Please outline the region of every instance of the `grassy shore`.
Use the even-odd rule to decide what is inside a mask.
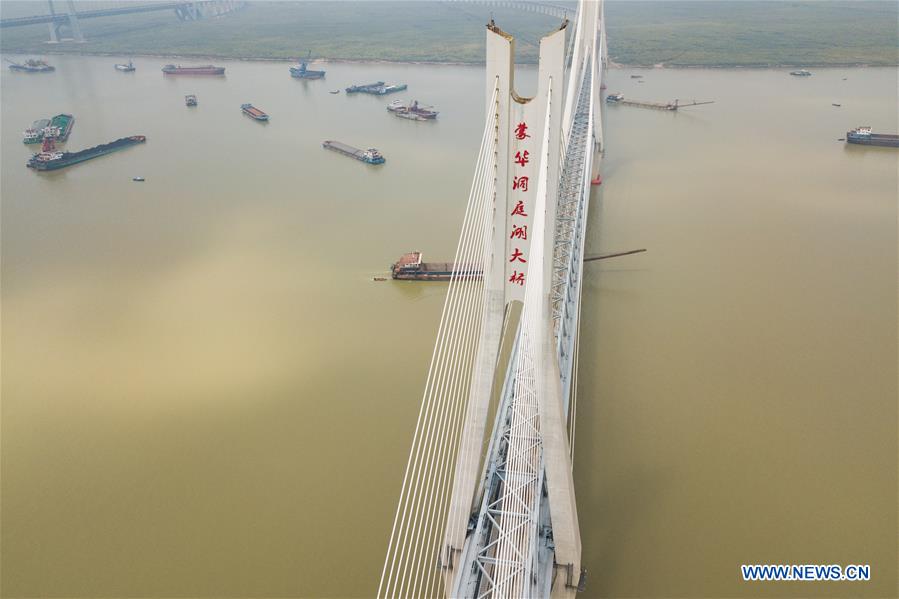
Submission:
[[[314,56],[336,60],[483,63],[485,23],[492,15],[502,27],[516,36],[518,62],[535,63],[539,37],[559,24],[555,18],[533,13],[464,2],[376,1],[343,1],[251,2],[246,9],[220,18],[196,22],[180,22],[168,11],[80,21],[87,43],[47,45],[47,25],[4,29],[0,41],[0,52],[42,54],[57,52],[126,55],[144,54],[189,57],[257,58],[288,59],[312,51]],[[712,0],[667,2],[606,2],[610,57],[615,63],[646,66],[827,66],[899,64],[899,40],[897,36],[897,3],[888,1],[755,1],[737,2]],[[45,11],[44,3],[0,1],[0,13],[4,18]],[[96,8],[103,3],[92,2],[85,8]]]

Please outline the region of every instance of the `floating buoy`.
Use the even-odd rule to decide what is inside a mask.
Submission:
[[[602,181],[601,175],[598,174],[596,178],[592,180],[591,181],[591,185],[597,185],[595,186],[601,185]]]

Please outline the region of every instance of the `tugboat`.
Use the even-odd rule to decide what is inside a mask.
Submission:
[[[162,67],[162,72],[167,75],[224,75],[225,69],[224,67],[217,67],[212,65],[194,66],[185,66],[169,64]]]
[[[54,139],[45,137],[41,152],[35,155],[27,162],[26,166],[40,171],[55,170],[83,162],[134,145],[146,142],[146,136],[137,135],[118,139],[112,142],[75,152],[61,152],[55,149]]]
[[[40,119],[34,121],[31,127],[27,128],[23,133],[23,143],[28,144],[39,143],[43,138],[43,130],[50,125],[51,119]]]
[[[131,60],[126,64],[122,64],[118,63],[114,65],[115,69],[122,72],[132,72],[136,70]]]
[[[308,70],[308,62],[311,56],[311,51],[310,49],[305,59],[299,61],[299,66],[290,66],[289,70],[292,77],[302,79],[321,79],[325,77],[325,71],[319,70]]]
[[[35,120],[31,127],[25,130],[23,134],[23,142],[27,144],[38,143],[45,139],[52,138],[59,142],[65,142],[68,138],[74,124],[74,116],[70,114],[60,114],[48,119]]]
[[[185,96],[185,102],[186,106],[190,107],[194,107],[198,105],[198,101],[196,95],[190,94]]]
[[[243,113],[258,121],[269,121],[269,115],[259,109],[255,107],[251,104],[247,103],[248,104],[242,104],[241,107]]]
[[[323,148],[331,150],[341,154],[372,165],[382,164],[386,161],[382,154],[375,148],[370,148],[366,150],[362,150],[337,141],[327,140],[322,143]]]
[[[51,72],[55,70],[55,68],[42,60],[29,59],[22,63],[15,63],[10,61],[9,69],[13,71],[32,73]]]
[[[812,74],[810,71],[806,70],[798,70],[794,71],[791,71],[789,74],[793,76],[797,76],[804,77],[811,76]]]
[[[873,134],[871,126],[863,126],[847,132],[845,142],[853,144],[878,146],[887,147],[895,147],[899,148],[899,135],[889,134]]]

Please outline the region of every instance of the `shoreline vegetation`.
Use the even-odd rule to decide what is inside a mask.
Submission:
[[[800,66],[819,69],[856,68],[882,68],[899,66],[899,64],[837,63],[826,63],[818,64],[806,62],[800,64],[666,64],[662,63],[653,65],[620,63],[609,60],[607,69],[655,70],[667,69],[765,70],[790,69]],[[44,51],[40,56],[75,56],[121,58],[125,56],[132,58],[146,58],[172,60],[177,64],[187,65],[201,61],[216,61],[265,62],[295,64],[298,58],[267,57],[263,56],[197,55],[133,53]],[[309,60],[310,69],[318,65],[339,64],[371,64],[482,67],[485,62],[466,62],[443,60],[424,61],[418,60],[345,59],[341,58],[321,58]],[[4,56],[18,56],[24,58],[38,54],[17,52],[0,52]],[[519,65],[536,67],[536,63],[526,62]]]
[[[519,64],[535,64],[540,36],[559,26],[558,18],[514,9],[470,3],[396,0],[323,2],[319,1],[270,2],[253,0],[242,10],[212,19],[182,23],[169,10],[80,21],[87,42],[49,44],[46,24],[4,29],[0,49],[3,54],[119,56],[143,56],[190,61],[206,59],[258,61],[290,61],[311,51],[314,62],[484,65],[483,25],[492,17],[516,37],[516,59]],[[887,0],[804,0],[800,2],[703,0],[625,2],[609,0],[606,8],[610,66],[624,68],[717,68],[870,67],[899,65],[899,33],[896,28],[899,6]],[[35,14],[39,4],[17,0],[2,0],[0,14],[4,18]],[[557,1],[561,5],[575,7],[575,2]],[[90,8],[96,8],[103,2],[90,2]]]

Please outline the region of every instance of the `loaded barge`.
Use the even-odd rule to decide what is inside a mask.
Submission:
[[[846,133],[846,142],[851,144],[868,145],[887,147],[899,147],[899,135],[889,134],[874,134],[871,127],[859,127]]]
[[[322,143],[322,147],[369,164],[382,164],[386,161],[382,154],[375,148],[370,148],[366,150],[362,150],[337,141],[327,140]]]
[[[29,59],[22,63],[15,63],[10,61],[9,69],[13,71],[32,73],[51,72],[56,68],[42,60]]]
[[[387,110],[398,117],[413,120],[435,120],[439,113],[431,107],[420,106],[417,100],[408,105],[403,104],[400,100],[396,100],[387,106]]]
[[[40,171],[55,170],[83,162],[146,141],[145,136],[137,135],[118,139],[112,142],[75,152],[57,152],[52,138],[45,139],[41,152],[35,155],[27,162],[26,166]]]
[[[346,94],[363,93],[375,95],[384,95],[405,90],[409,87],[405,84],[387,84],[381,80],[370,84],[354,85],[346,88]]]
[[[212,65],[194,66],[185,66],[169,64],[162,67],[162,72],[167,75],[224,75],[225,69],[224,67],[217,67]]]
[[[448,281],[453,278],[478,279],[482,277],[482,270],[472,265],[466,267],[457,267],[454,263],[446,262],[436,262],[432,263],[422,262],[422,252],[414,251],[401,256],[399,260],[390,267],[392,278],[398,280]]]
[[[269,121],[269,115],[263,111],[255,107],[251,104],[247,103],[248,104],[242,104],[241,107],[243,113],[258,121]]]

